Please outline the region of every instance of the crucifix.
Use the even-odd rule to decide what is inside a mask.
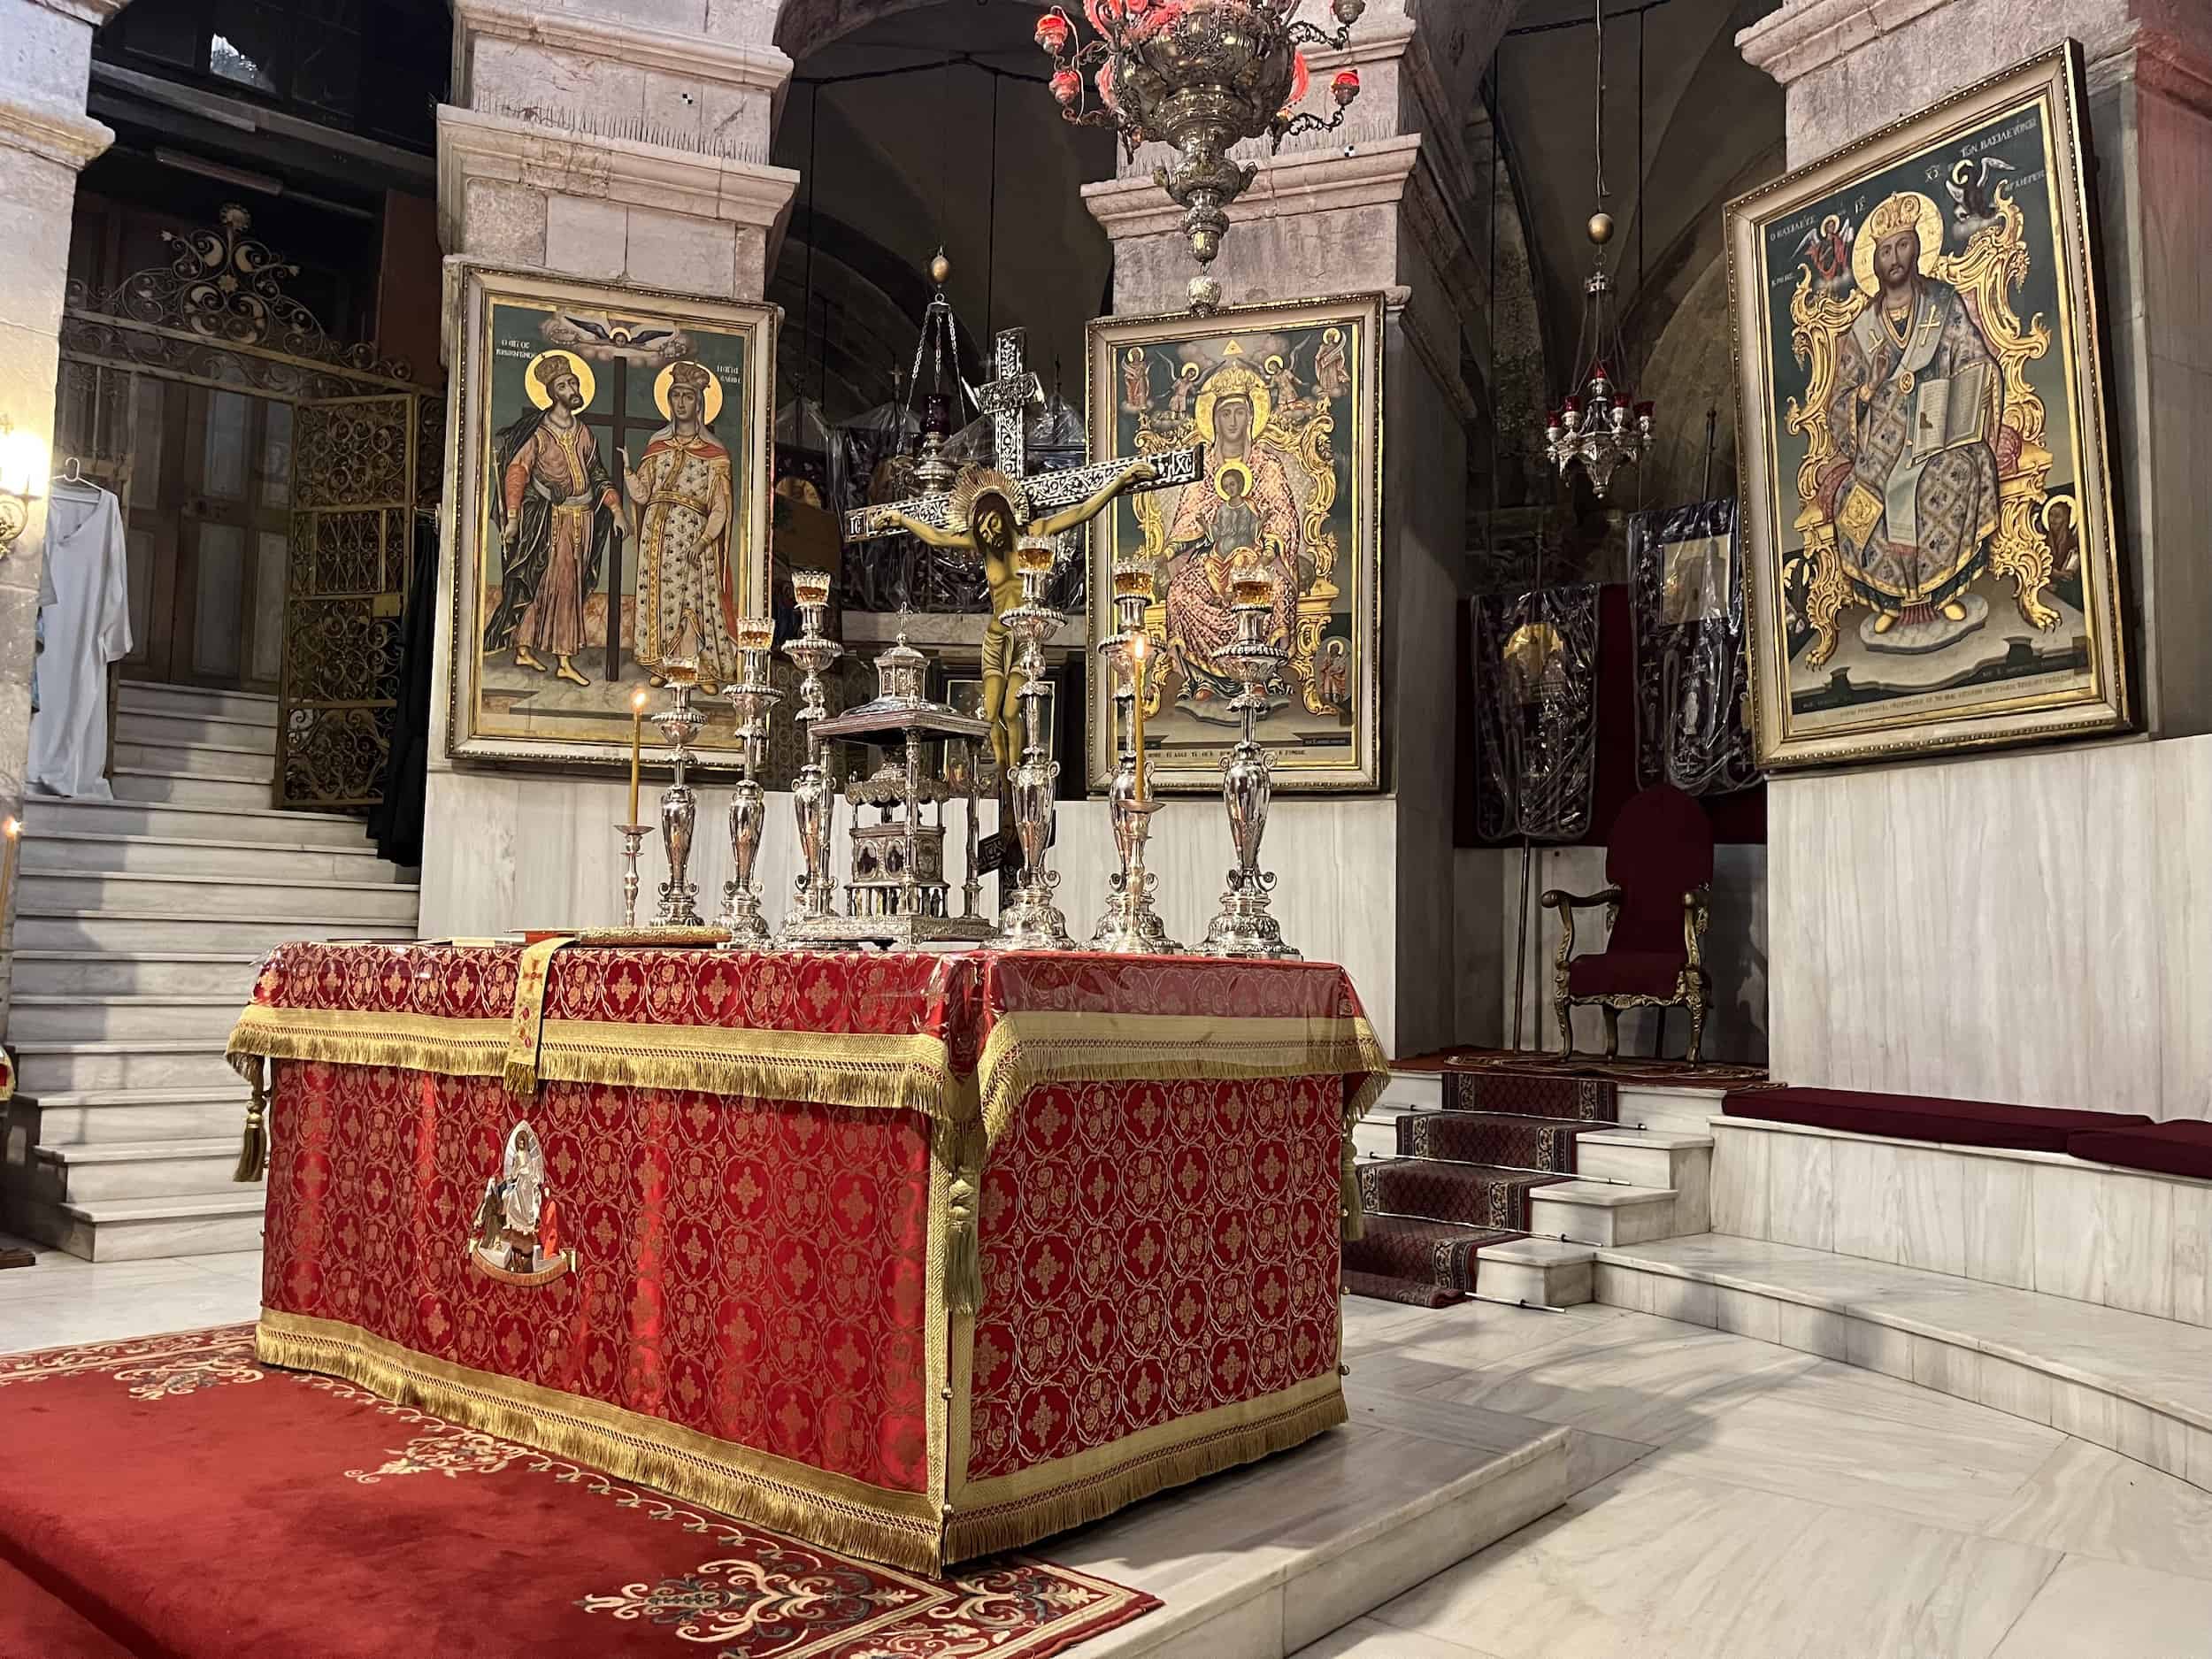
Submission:
[[[966,467],[953,486],[902,502],[849,511],[843,527],[852,542],[904,530],[939,548],[960,549],[981,560],[992,598],[993,618],[983,641],[983,717],[991,723],[994,756],[1000,766],[1002,825],[1010,824],[1011,686],[1006,635],[999,618],[1020,598],[1011,557],[1017,539],[1053,536],[1090,520],[1120,495],[1191,484],[1202,473],[1202,449],[1195,445],[1137,461],[1110,460],[1031,475],[1026,461],[1026,410],[1042,400],[1041,383],[1024,365],[1025,330],[1010,329],[996,335],[994,357],[996,379],[982,388],[976,401],[994,423],[994,468]],[[987,845],[984,866],[999,868],[1002,893],[1020,855],[1014,836],[1003,830]],[[1002,499],[1003,511],[986,511],[985,503]]]
[[[1025,365],[1025,329],[1002,330],[995,338],[994,361],[997,378],[979,389],[978,403],[993,422],[995,465],[1002,474],[1023,486],[1030,511],[1040,517],[1083,503],[1122,473],[1127,463],[1112,460],[1033,475],[1026,471],[1026,409],[1043,400],[1041,381]],[[952,528],[952,490],[933,491],[901,502],[849,510],[843,519],[846,540],[856,541],[899,532],[904,526],[883,521],[893,514],[942,532]],[[1132,487],[1133,492],[1169,488],[1196,482],[1202,470],[1202,449],[1196,446],[1149,457],[1154,478]]]

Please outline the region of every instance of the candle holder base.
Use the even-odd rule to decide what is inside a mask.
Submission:
[[[1270,892],[1275,882],[1271,873],[1231,870],[1220,910],[1210,925],[1204,941],[1195,948],[1194,954],[1210,957],[1303,960],[1302,953],[1283,941],[1279,923],[1269,913]]]
[[[1010,950],[1075,950],[1079,948],[1068,931],[1064,913],[1051,902],[1051,887],[1025,883],[1001,913],[999,926],[1001,948]]]

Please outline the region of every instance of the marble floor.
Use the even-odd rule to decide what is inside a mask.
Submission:
[[[2212,1494],[2050,1428],[1878,1374],[1729,1333],[1596,1304],[1557,1314],[1472,1304],[1435,1312],[1353,1299],[1345,1305],[1354,1424],[1387,1422],[1427,1438],[1493,1447],[1537,1425],[1568,1428],[1571,1497],[1563,1507],[1303,1649],[1299,1659],[1770,1659],[1773,1655],[1927,1655],[1931,1659],[2197,1659],[2212,1651]],[[258,1303],[256,1255],[94,1265],[44,1251],[35,1267],[0,1272],[0,1352],[250,1318]]]

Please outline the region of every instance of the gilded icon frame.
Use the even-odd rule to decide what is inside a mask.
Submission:
[[[1294,722],[1327,721],[1332,708],[1345,708],[1323,743],[1271,741],[1264,720],[1258,734],[1274,756],[1273,787],[1277,794],[1354,794],[1383,789],[1382,509],[1384,296],[1357,295],[1094,320],[1087,328],[1087,413],[1094,462],[1178,448],[1198,438],[1194,417],[1182,411],[1154,428],[1160,371],[1171,355],[1186,365],[1167,379],[1169,405],[1185,374],[1197,377],[1187,398],[1194,403],[1237,354],[1262,378],[1286,373],[1298,390],[1290,399],[1271,396],[1250,440],[1286,462],[1299,524],[1299,581],[1280,704]],[[1110,597],[1117,548],[1155,564],[1155,592],[1146,617],[1155,641],[1166,641],[1171,519],[1181,497],[1161,493],[1123,495],[1087,527],[1090,603],[1087,634],[1094,652],[1116,629]],[[1204,723],[1184,709],[1163,708],[1162,687],[1155,682],[1147,701],[1148,783],[1163,793],[1210,794],[1219,790],[1221,757],[1239,734],[1225,715]],[[1103,790],[1114,772],[1108,675],[1101,664],[1088,675],[1087,772],[1090,787]],[[1123,367],[1134,351],[1146,365],[1148,414],[1128,408]],[[1283,351],[1251,353],[1244,342],[1286,341]],[[1299,405],[1295,426],[1278,419],[1283,403]]]
[[[730,486],[726,526],[730,603],[739,618],[769,612],[772,380],[780,307],[758,303],[712,300],[630,285],[588,281],[488,265],[469,265],[448,275],[455,325],[449,415],[452,433],[443,538],[449,561],[444,629],[446,753],[455,759],[612,766],[627,763],[631,742],[630,692],[648,681],[649,669],[637,661],[621,603],[632,595],[584,592],[585,607],[600,601],[599,639],[587,643],[594,705],[548,718],[546,731],[526,730],[488,708],[486,628],[501,596],[491,488],[498,434],[518,412],[512,387],[495,397],[499,357],[515,357],[517,320],[540,312],[584,319],[584,333],[547,336],[549,345],[595,369],[588,416],[598,442],[613,350],[639,379],[613,431],[636,432],[655,417],[640,411],[649,401],[664,418],[671,361],[648,355],[649,347],[602,344],[588,334],[592,318],[621,326],[629,338],[652,340],[648,329],[672,329],[694,361],[712,357],[712,384],[703,396],[712,436],[726,449]],[[702,765],[735,765],[741,748],[733,724],[710,716],[710,726],[694,741]],[[628,579],[635,581],[641,511],[620,490],[630,518],[620,554]],[[611,626],[624,629],[611,654],[604,636]]]
[[[1731,202],[1724,212],[1739,408],[1740,469],[1753,723],[1758,764],[1771,771],[1896,759],[2125,730],[2131,719],[2084,133],[2081,49],[2070,41]],[[1921,256],[1905,287],[1940,351],[1957,328],[1973,331],[1910,402],[1915,346],[1899,341],[1894,376],[1874,329],[1889,321],[1873,250],[1911,224]],[[1923,493],[1929,470],[1985,443],[1989,468],[1946,545],[1944,485]],[[1935,432],[1926,457],[1913,435],[1890,461],[1878,495],[1861,475],[1880,455],[1884,400],[1889,394],[1908,434]],[[1898,519],[1915,526],[1901,566],[1889,541]],[[1838,403],[1852,424],[1849,449],[1839,449]],[[1900,567],[1912,572],[1901,588],[1884,583]]]

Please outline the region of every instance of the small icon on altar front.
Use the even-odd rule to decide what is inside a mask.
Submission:
[[[574,1252],[558,1248],[558,1206],[546,1188],[543,1151],[535,1133],[526,1120],[517,1123],[505,1142],[499,1173],[488,1179],[472,1231],[469,1254],[474,1266],[489,1277],[518,1285],[542,1285],[566,1273],[574,1266]]]

